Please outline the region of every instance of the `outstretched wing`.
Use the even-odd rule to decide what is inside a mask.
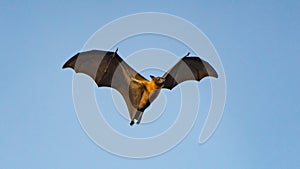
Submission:
[[[217,72],[214,69],[209,63],[203,60],[198,57],[187,57],[188,55],[179,60],[168,72],[167,72],[162,76],[165,78],[165,82],[163,88],[166,88],[171,90],[173,88],[178,84],[185,81],[190,80],[195,80],[199,81],[203,78],[207,76],[211,76],[217,78],[218,76]]]
[[[104,51],[96,50],[89,51],[78,53],[66,62],[63,66],[63,68],[70,68],[74,69],[76,73],[83,73],[89,75],[96,83],[100,87],[102,86],[111,87],[115,89],[121,93],[127,105],[129,112],[130,116],[132,117],[136,111],[135,106],[131,102],[130,95],[129,90],[130,86],[131,78],[142,80],[147,80],[139,74],[124,61],[123,62],[122,58],[115,52]],[[134,97],[136,96],[131,96],[131,98]]]

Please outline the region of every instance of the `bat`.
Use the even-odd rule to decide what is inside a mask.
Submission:
[[[197,57],[190,57],[188,53],[183,57],[161,77],[157,77],[150,75],[151,80],[148,80],[127,64],[117,53],[118,49],[115,52],[98,50],[92,50],[78,53],[67,61],[63,66],[63,68],[72,68],[77,73],[83,73],[91,77],[96,83],[98,87],[110,87],[116,89],[123,97],[126,103],[130,117],[130,127],[134,124],[140,124],[145,109],[153,102],[158,95],[161,89],[165,88],[170,90],[182,82],[189,80],[195,80],[199,81],[208,76],[217,78],[218,75],[214,68],[207,62]]]

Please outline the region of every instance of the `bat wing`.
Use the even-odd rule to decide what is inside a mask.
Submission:
[[[164,88],[170,89],[170,90],[180,83],[189,80],[195,80],[199,81],[203,78],[207,76],[211,76],[216,78],[219,76],[218,75],[214,68],[207,62],[203,60],[198,57],[187,57],[188,55],[179,60],[168,72],[166,72],[163,76],[165,79]]]
[[[96,83],[100,87],[104,86],[113,88],[120,92],[124,99],[127,105],[131,119],[136,111],[136,103],[130,100],[139,100],[140,96],[140,93],[133,94],[128,90],[130,90],[131,78],[142,80],[147,80],[139,74],[132,68],[115,52],[104,51],[96,50],[89,51],[78,53],[66,62],[63,66],[63,68],[70,68],[74,69],[76,73],[83,73],[89,75]],[[140,88],[140,86],[132,86],[136,88]]]

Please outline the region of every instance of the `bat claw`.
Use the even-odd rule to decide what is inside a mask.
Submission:
[[[134,121],[131,121],[130,124],[131,127],[134,123]]]

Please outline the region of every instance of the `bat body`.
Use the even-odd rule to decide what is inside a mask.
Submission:
[[[100,87],[110,87],[116,89],[123,97],[126,103],[130,117],[130,126],[135,123],[139,124],[145,110],[156,98],[162,88],[172,89],[178,84],[187,80],[195,80],[199,81],[206,76],[218,77],[217,73],[211,65],[198,57],[188,57],[189,53],[178,61],[174,66],[161,77],[155,77],[151,75],[151,80],[148,80],[138,73],[132,68],[118,55],[117,50],[115,52],[96,50],[89,51],[78,53],[66,62],[63,66],[63,68],[70,68],[74,69],[76,73],[83,73],[89,75],[96,83]]]

